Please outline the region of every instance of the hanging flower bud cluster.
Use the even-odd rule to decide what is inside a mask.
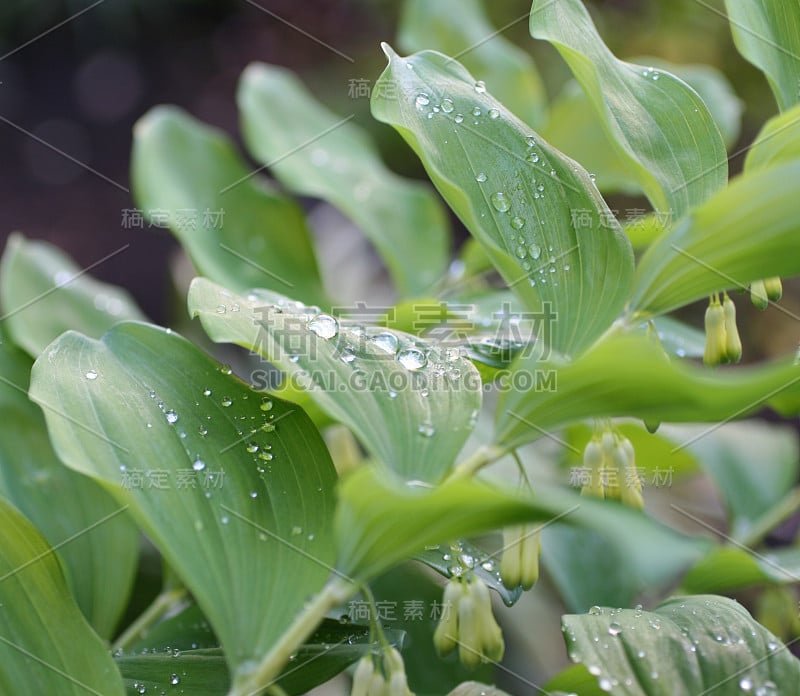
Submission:
[[[765,310],[770,301],[775,302],[779,301],[782,296],[782,283],[780,277],[774,277],[763,280],[760,280],[752,282],[750,288],[751,301],[755,307],[761,310]]]
[[[719,297],[716,293],[711,297],[710,303],[706,311],[705,318],[706,343],[703,361],[708,366],[715,366],[726,363],[736,363],[742,358],[742,346],[736,323],[736,311],[735,304],[725,292],[721,303]]]
[[[539,558],[541,551],[541,535],[540,526],[526,524],[507,527],[503,529],[503,547],[500,568],[501,579],[506,587],[511,588],[521,587],[525,590],[532,588],[539,576]]]
[[[434,634],[434,644],[440,656],[445,656],[457,648],[461,663],[467,667],[474,668],[482,662],[501,660],[504,652],[504,643],[501,630],[493,615],[489,590],[485,583],[473,573],[468,573],[462,576],[451,579],[445,587],[443,602],[444,611]]]
[[[400,653],[394,648],[389,648],[380,655],[367,655],[360,660],[354,672],[351,696],[413,696],[408,687],[404,664]]]
[[[583,464],[589,478],[582,487],[581,495],[618,500],[631,507],[642,510],[644,506],[641,481],[636,465],[634,448],[630,440],[608,427],[601,433],[596,433],[586,446],[583,456]]]

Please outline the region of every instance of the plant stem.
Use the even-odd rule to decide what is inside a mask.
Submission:
[[[755,521],[753,525],[737,541],[744,546],[751,547],[757,545],[776,526],[800,509],[800,488],[794,488],[781,500]]]
[[[271,651],[267,653],[254,669],[237,675],[227,696],[251,696],[274,686],[275,679],[282,668],[317,627],[332,608],[344,601],[356,591],[356,585],[342,578],[336,578],[329,581],[325,587],[311,600],[279,639]]]
[[[481,447],[454,469],[445,481],[447,482],[471,477],[482,468],[507,454],[507,450],[499,445],[490,445]]]
[[[112,651],[124,651],[141,638],[143,634],[169,611],[173,609],[177,603],[186,598],[187,590],[183,587],[178,587],[160,593],[151,604],[117,639],[112,646]]]

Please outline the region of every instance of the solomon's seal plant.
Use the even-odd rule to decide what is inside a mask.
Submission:
[[[5,432],[0,451],[0,694],[303,694],[337,675],[353,696],[498,693],[490,682],[510,692],[648,694],[798,694],[800,664],[792,652],[798,629],[794,596],[800,564],[794,532],[769,535],[800,508],[797,432],[777,420],[800,413],[800,369],[793,354],[754,363],[739,337],[733,296],[749,288],[753,304],[767,309],[800,272],[800,147],[800,5],[763,0],[725,2],[736,47],[765,75],[780,110],[749,147],[742,173],[729,178],[727,153],[738,138],[740,105],[725,77],[714,68],[617,57],[605,44],[580,0],[534,0],[530,14],[530,36],[555,48],[574,77],[550,100],[532,58],[495,32],[478,0],[405,0],[397,48],[383,44],[388,65],[371,89],[372,116],[402,137],[424,168],[433,186],[398,176],[386,166],[366,129],[320,104],[295,74],[260,62],[244,70],[236,93],[248,163],[228,136],[175,107],[156,107],[134,129],[132,181],[136,205],[171,228],[191,263],[193,279],[175,271],[189,311],[168,329],[151,324],[127,293],[92,279],[55,247],[12,235],[0,264],[0,398]],[[392,278],[392,301],[377,303],[365,268],[332,269],[295,196],[338,210],[368,238]],[[142,551],[163,567],[151,606],[129,613]],[[619,191],[642,196],[643,213],[631,221],[608,206]],[[449,211],[466,227],[471,239],[454,254]],[[224,225],[210,214],[186,226],[178,212],[225,210]],[[708,301],[704,329],[699,315],[675,311]],[[771,409],[771,423],[751,417]]]

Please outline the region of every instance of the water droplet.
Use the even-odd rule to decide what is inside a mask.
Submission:
[[[486,92],[486,86],[484,81],[477,81],[474,86],[474,89],[476,93],[482,94]]]
[[[472,109],[472,115],[477,117],[481,115],[482,111],[481,111],[480,107],[476,106]]]
[[[659,79],[660,75],[658,72],[655,72],[652,77],[653,80],[656,81]]]
[[[589,612],[587,612],[591,615],[602,615],[603,611],[601,607],[595,605],[595,606],[590,607]]]
[[[202,471],[206,468],[206,464],[200,459],[196,459],[192,465],[193,470],[198,472]]]
[[[247,452],[251,453],[255,453],[259,451],[259,446],[253,443],[249,443],[246,448]]]
[[[476,181],[480,183],[484,183],[487,179],[487,175],[483,172],[479,172],[476,176]]]
[[[499,110],[495,108],[493,108],[489,110],[488,114],[490,118],[494,120],[499,118],[500,114]]]
[[[523,218],[517,216],[517,217],[512,218],[511,222],[511,226],[515,229],[519,230],[526,224]]]
[[[613,685],[610,679],[603,677],[598,681],[598,685],[600,689],[607,692],[611,691]]]
[[[516,250],[516,254],[518,258],[523,259],[527,256],[527,252],[524,246],[520,245],[521,246],[518,246]]]
[[[535,164],[539,162],[540,158],[538,154],[534,152],[534,153],[529,154],[526,160],[531,163]]]
[[[260,409],[263,411],[270,411],[273,407],[273,403],[270,398],[265,396],[261,399]]]
[[[611,622],[609,626],[608,631],[609,635],[616,636],[620,635],[622,632],[622,628],[619,623],[615,622]]]
[[[165,415],[168,423],[173,424],[178,421],[178,414],[174,410],[170,409],[171,410],[166,411]]]
[[[413,371],[423,368],[427,363],[427,356],[421,351],[414,348],[408,348],[401,351],[397,354],[397,360],[405,369]]]
[[[454,109],[454,102],[448,98],[444,98],[441,103],[441,108],[444,113],[451,113]]]
[[[203,396],[207,397],[211,396],[212,392],[212,390],[207,388],[203,391]]]
[[[86,379],[90,380],[94,380],[97,378],[98,374],[94,369],[87,371],[85,374]]]
[[[257,491],[252,491],[249,493],[249,497],[252,499],[254,499],[258,497],[258,495]]]
[[[490,561],[484,561],[481,565],[482,569],[488,572],[493,572],[495,568],[493,561],[489,560]]]
[[[462,114],[458,113],[454,118],[454,120],[456,124],[460,124],[463,122],[464,118]]]
[[[540,246],[534,243],[529,246],[530,256],[535,260],[539,259],[542,251]]]
[[[398,395],[396,391],[390,390],[388,393],[388,397],[391,399],[393,399],[397,398]]]
[[[170,684],[175,685],[179,684],[180,683],[180,679],[178,675],[176,674],[172,674],[170,678]]]
[[[432,437],[435,433],[435,428],[431,424],[427,423],[423,423],[418,426],[418,433],[424,437],[428,438]]]
[[[326,314],[320,314],[307,322],[307,328],[321,338],[328,340],[335,337],[338,333],[339,329],[338,321],[333,316]]]
[[[223,397],[221,401],[221,405],[224,407],[229,407],[232,405],[233,401],[230,397],[226,396],[224,397]]]
[[[430,99],[427,94],[423,93],[419,93],[416,97],[415,102],[417,108],[421,110],[422,108],[426,106],[430,103]]]
[[[739,684],[740,689],[745,692],[750,692],[753,688],[753,680],[749,677],[745,676],[740,679]]]
[[[491,202],[494,208],[499,212],[507,212],[510,207],[508,200],[503,192],[495,192],[491,197]]]
[[[393,355],[397,353],[399,348],[399,341],[396,335],[390,332],[385,332],[375,335],[371,340],[374,345],[384,351]]]

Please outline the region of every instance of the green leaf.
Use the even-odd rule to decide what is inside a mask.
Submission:
[[[124,692],[119,674],[102,640],[91,630],[70,593],[56,555],[34,526],[5,499],[0,498],[0,630],[0,692],[7,694],[56,694],[67,696],[121,696]]]
[[[604,696],[605,692],[598,686],[596,677],[593,676],[584,665],[579,664],[568,667],[554,677],[543,687],[546,692],[554,694],[580,694],[580,696]]]
[[[687,694],[713,693],[726,696],[746,692],[774,694],[796,692],[800,676],[800,663],[778,639],[761,626],[736,602],[727,598],[706,595],[673,598],[663,603],[653,612],[625,609],[596,608],[585,615],[567,615],[562,618],[562,627],[571,660],[586,665],[602,689],[623,696],[671,696],[676,693]]]
[[[549,110],[547,123],[542,132],[542,137],[555,148],[577,161],[594,175],[598,189],[604,193],[615,193],[619,192],[635,195],[641,193],[641,186],[632,165],[615,148],[599,117],[593,109],[586,94],[575,80],[570,80],[564,86]]]
[[[777,506],[797,480],[800,468],[797,435],[794,429],[756,422],[738,423],[735,428],[722,428],[715,431],[712,437],[699,438],[692,446],[701,464],[720,492],[730,518],[730,534],[737,539],[745,536],[759,518]]]
[[[99,336],[116,322],[129,319],[140,320],[144,316],[128,293],[118,287],[100,282],[92,278],[62,251],[45,242],[28,240],[16,232],[9,237],[0,265],[0,303],[3,315],[0,319],[13,341],[35,358],[54,339],[66,330],[75,329],[92,336]],[[126,245],[104,258],[109,258],[127,249]],[[89,269],[103,260],[98,258]]]
[[[548,41],[556,47],[589,97],[619,153],[629,164],[654,208],[679,220],[690,208],[703,202],[725,185],[727,178],[727,162],[724,144],[718,128],[700,96],[683,81],[666,71],[651,70],[618,60],[603,43],[588,13],[580,0],[534,0],[530,20],[531,35],[535,38]]]
[[[752,173],[790,161],[800,159],[800,105],[797,105],[766,122],[746,155],[744,170],[748,173]]]
[[[737,0],[724,0],[735,44],[742,55],[765,74],[781,111],[787,110],[798,103],[800,95],[800,7],[795,3],[770,0],[751,0],[744,2]]]
[[[522,587],[509,588],[504,585],[499,570],[499,559],[496,554],[491,555],[467,541],[460,541],[453,544],[431,545],[415,556],[415,560],[420,561],[437,572],[444,577],[449,578],[453,576],[453,570],[455,566],[461,573],[461,563],[457,560],[460,555],[465,555],[473,559],[474,564],[473,571],[489,588],[495,590],[507,606],[512,606],[519,600],[523,593]]]
[[[497,413],[497,442],[507,448],[514,448],[533,440],[557,426],[587,418],[631,416],[650,422],[717,422],[742,417],[787,394],[797,395],[800,388],[800,367],[788,359],[756,367],[726,369],[714,371],[669,359],[661,347],[646,336],[635,334],[613,334],[569,365],[542,364],[529,357],[517,364],[517,370],[530,372],[556,370],[555,389],[535,391],[508,390],[500,396]]]
[[[0,343],[0,417],[3,423],[3,435],[0,439],[0,492],[33,522],[64,563],[64,569],[69,586],[80,608],[100,637],[110,639],[129,599],[139,557],[140,536],[138,530],[123,508],[95,481],[64,466],[53,451],[41,411],[27,396],[32,359],[6,341]]]
[[[545,117],[547,97],[542,79],[531,57],[503,35],[503,29],[497,30],[488,20],[481,0],[438,0],[434,3],[423,0],[405,0],[397,40],[403,51],[412,52],[432,49],[459,60],[471,73],[487,83],[493,94],[515,115],[534,128],[540,126]]]
[[[193,696],[220,696],[228,692],[230,676],[223,652],[220,648],[209,645],[215,638],[208,629],[203,615],[196,604],[191,604],[185,610],[154,627],[147,636],[130,650],[114,656],[130,693],[135,696],[141,687],[160,693],[178,685]],[[371,640],[369,627],[325,619],[276,679],[277,684],[289,694],[303,694],[336,675],[376,646]],[[387,638],[392,645],[401,645],[404,632],[387,629]],[[196,626],[205,624],[205,628],[199,631]]]
[[[789,277],[800,274],[800,257],[797,253],[797,236],[800,229],[800,203],[794,183],[800,176],[800,161],[796,160],[739,177],[727,188],[679,222],[675,227],[656,241],[642,257],[637,267],[631,309],[638,313],[661,314],[707,296],[712,292],[745,287],[750,281],[773,276]]]
[[[246,296],[238,296],[200,277],[189,287],[189,312],[198,317],[213,341],[235,343],[258,352],[286,373],[294,384],[307,389],[318,405],[334,419],[347,425],[376,459],[406,479],[437,481],[449,471],[473,426],[481,403],[480,381],[475,368],[454,349],[437,348],[415,337],[395,331],[396,349],[382,349],[373,337],[388,334],[384,328],[340,323],[328,315],[322,315],[326,326],[314,329],[316,315],[311,310],[274,293],[256,290]]]
[[[333,560],[331,525],[335,473],[324,443],[308,417],[296,406],[254,393],[186,340],[166,330],[144,324],[124,323],[112,328],[99,342],[70,331],[56,340],[33,367],[31,397],[43,407],[55,449],[68,466],[99,479],[125,504],[189,589],[219,637],[235,679],[243,679],[299,614],[309,596],[321,590]]]
[[[459,63],[437,52],[422,52],[403,59],[384,45],[390,63],[373,90],[372,106],[374,117],[395,127],[417,153],[437,188],[473,235],[482,243],[502,276],[542,325],[542,341],[561,353],[577,353],[602,334],[618,315],[629,295],[629,280],[633,263],[630,245],[585,170],[547,144],[488,93]],[[388,89],[394,90],[394,99],[383,96]]]
[[[448,264],[450,239],[448,219],[442,206],[431,190],[422,184],[397,176],[386,168],[368,135],[351,121],[353,116],[343,119],[329,111],[310,94],[294,73],[282,68],[261,63],[250,64],[242,76],[237,93],[245,142],[256,160],[271,170],[284,186],[294,193],[327,200],[353,220],[373,243],[387,264],[401,296],[422,295],[442,277]],[[271,285],[272,289],[292,295],[288,288]],[[244,287],[228,285],[240,291]]]
[[[645,570],[645,583],[699,559],[708,542],[690,539],[652,522],[648,523],[642,514],[619,505],[585,498],[566,491],[541,487],[535,498],[524,498],[475,480],[452,480],[433,489],[408,485],[401,487],[381,479],[372,468],[363,468],[348,477],[341,486],[335,522],[339,570],[359,580],[367,580],[421,551],[426,546],[448,538],[465,538],[520,522],[552,523],[557,517],[561,522],[599,531],[621,551],[638,542],[629,531],[638,527],[647,530],[647,543],[659,551]]]
[[[682,581],[682,588],[687,592],[695,594],[708,593],[729,593],[752,586],[771,583],[784,584],[795,584],[800,582],[800,549],[792,548],[773,550],[763,554],[730,547],[719,547],[701,560],[687,572]]]
[[[672,355],[683,358],[702,358],[705,346],[705,333],[699,329],[668,316],[654,318],[653,322],[660,342],[663,348]]]
[[[448,694],[448,696],[509,696],[506,693],[495,688],[476,682],[464,682]]]
[[[132,160],[132,185],[137,203],[154,223],[167,224],[186,250],[198,270],[210,278],[236,290],[263,287],[289,293],[310,303],[324,304],[325,298],[310,236],[301,208],[277,192],[261,177],[249,170],[229,139],[222,133],[199,122],[175,107],[157,107],[140,119],[135,126]]]

